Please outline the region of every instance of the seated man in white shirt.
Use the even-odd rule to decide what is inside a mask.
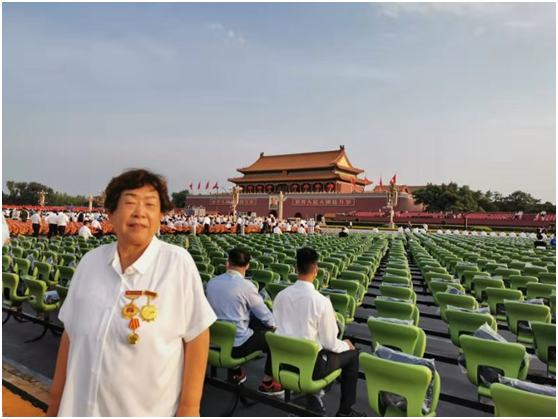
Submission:
[[[363,413],[355,412],[352,408],[356,400],[359,365],[358,358],[358,352],[350,341],[337,339],[338,331],[335,312],[330,300],[314,289],[313,282],[318,272],[318,253],[312,248],[302,248],[297,251],[296,260],[296,267],[298,275],[298,281],[293,285],[280,292],[275,298],[273,310],[277,325],[277,334],[302,339],[316,341],[320,348],[313,374],[313,380],[321,379],[336,370],[341,368],[341,397],[339,410],[336,416],[367,416]]]
[[[279,395],[285,393],[280,384],[273,380],[269,347],[265,338],[266,333],[275,329],[276,323],[273,315],[267,307],[254,284],[244,278],[246,270],[249,268],[250,254],[248,250],[240,248],[233,248],[229,253],[228,261],[226,262],[227,272],[210,280],[207,286],[207,298],[218,319],[234,323],[238,327],[232,351],[232,357],[237,358],[244,357],[256,351],[264,350],[267,354],[263,379],[258,390],[266,395]],[[240,367],[229,371],[229,381],[240,384],[247,380],[244,370]]]
[[[276,225],[273,230],[273,233],[276,234],[283,234],[281,228],[280,229],[279,225]]]
[[[304,227],[302,223],[301,223],[297,231],[298,234],[302,234],[307,235],[306,229]]]
[[[91,237],[93,237],[93,235],[89,227],[90,223],[90,221],[89,220],[85,220],[82,227],[80,229],[78,233],[78,235],[85,238],[85,240],[87,240]]]

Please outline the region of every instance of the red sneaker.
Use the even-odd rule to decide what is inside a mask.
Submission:
[[[267,384],[266,383],[262,381],[259,386],[259,392],[267,395],[274,396],[278,396],[284,394],[284,391],[282,387],[279,383],[272,379],[271,383]]]
[[[234,384],[239,385],[245,382],[247,378],[242,368],[238,368],[233,370],[229,370],[228,377],[228,381]]]

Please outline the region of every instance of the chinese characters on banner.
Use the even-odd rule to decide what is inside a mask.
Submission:
[[[296,199],[292,199],[292,206],[355,206],[355,198],[324,199],[304,199],[298,198]]]
[[[231,200],[229,199],[210,199],[209,204],[214,206],[217,205],[231,205]],[[255,206],[256,204],[256,199],[240,199],[238,205],[251,206]]]

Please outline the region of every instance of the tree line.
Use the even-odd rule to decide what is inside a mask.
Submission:
[[[485,192],[472,190],[466,185],[460,186],[455,183],[436,185],[430,183],[425,188],[417,190],[413,193],[416,203],[424,205],[427,211],[440,212],[513,212],[522,211],[526,213],[537,213],[543,211],[550,213],[556,213],[556,205],[548,201],[543,203],[526,192],[516,191],[506,197],[498,192],[489,191]],[[55,191],[50,187],[37,182],[22,182],[8,181],[6,185],[9,193],[2,192],[2,204],[7,205],[39,205],[39,192],[43,191],[47,192],[45,204],[49,206],[88,206],[88,197],[83,195],[71,195]],[[177,208],[184,208],[189,191],[183,190],[171,194],[172,201]],[[101,196],[94,196],[94,206],[100,206],[102,202]]]
[[[84,195],[70,195],[66,193],[55,191],[50,187],[38,182],[23,182],[7,181],[6,186],[8,193],[2,192],[2,201],[3,205],[40,205],[40,192],[43,191],[47,193],[45,200],[45,206],[88,206],[89,201],[89,197]],[[183,191],[172,193],[172,200],[175,205],[180,208],[184,207],[186,197],[188,190]],[[102,205],[102,197],[98,195],[93,197],[93,207],[99,207]]]
[[[421,204],[425,206],[426,211],[437,212],[510,212],[538,213],[544,211],[548,213],[556,213],[556,205],[548,201],[543,203],[538,199],[527,193],[522,191],[516,191],[506,196],[498,192],[489,191],[485,192],[472,190],[468,185],[460,186],[452,182],[452,183],[436,185],[430,183],[424,188],[414,191],[413,195],[417,204]]]

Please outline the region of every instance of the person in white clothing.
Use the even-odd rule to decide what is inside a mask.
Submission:
[[[33,237],[37,237],[38,238],[40,230],[41,216],[41,211],[39,210],[33,214],[30,219],[31,219],[32,226],[33,230]]]
[[[444,234],[442,230],[440,229],[438,229],[437,232],[437,234],[442,235]]]
[[[352,408],[356,400],[359,365],[358,354],[353,344],[347,339],[341,340],[337,339],[338,331],[335,312],[330,300],[314,289],[313,282],[318,272],[318,264],[319,256],[315,249],[303,248],[297,251],[296,260],[296,267],[298,279],[295,284],[278,293],[274,301],[273,312],[277,326],[276,334],[280,335],[317,342],[320,350],[313,373],[313,379],[319,379],[325,377],[337,369],[342,369],[341,376],[341,397],[339,409],[336,416],[367,416],[363,413],[355,412]]]
[[[314,219],[312,218],[311,217],[308,223],[309,231],[310,234],[314,234],[315,230],[315,226],[316,224]]]
[[[87,240],[91,237],[93,237],[93,235],[89,227],[90,223],[90,221],[89,220],[85,220],[82,227],[80,229],[78,233],[78,235],[85,238],[85,240]]]
[[[2,217],[2,244],[5,244],[9,242],[10,233],[9,232],[9,227],[3,214]]]
[[[512,232],[509,233],[509,237],[515,238],[517,237],[516,233],[512,231]]]
[[[286,226],[286,231],[287,233],[291,233],[292,229],[292,227],[289,221],[288,223],[287,221]]]
[[[279,235],[283,234],[281,228],[277,225],[276,225],[273,230],[274,235],[275,234],[279,234]]]
[[[64,237],[67,224],[69,221],[69,219],[67,215],[68,212],[69,211],[65,210],[60,212],[59,211],[57,224],[58,228],[58,235]]]
[[[527,234],[525,232],[521,232],[519,235],[520,238],[527,238]]]
[[[206,215],[203,220],[203,229],[204,227],[203,233],[205,234],[209,234],[210,230],[211,220],[209,216],[207,215]]]
[[[58,216],[55,212],[51,212],[49,216],[47,218],[47,222],[49,225],[48,236],[49,240],[52,236],[56,236],[58,232]]]
[[[300,234],[306,235],[307,234],[306,230],[302,224],[298,227],[297,233]]]
[[[372,233],[378,233],[379,231],[375,226],[372,230]]]
[[[473,231],[471,234],[471,235],[476,236],[478,236],[478,232],[477,231]]]
[[[504,232],[502,232],[498,235],[501,237],[506,237],[506,233]]]
[[[47,416],[165,417],[182,416],[199,416],[209,348],[209,326],[217,319],[204,295],[201,278],[190,254],[183,248],[160,241],[155,236],[163,215],[173,208],[164,178],[144,170],[131,170],[111,180],[106,189],[105,205],[118,240],[94,249],[84,256],[76,269],[68,295],[58,315],[65,328],[61,339]]]
[[[488,235],[486,231],[481,231],[480,235],[483,236],[487,236]]]

